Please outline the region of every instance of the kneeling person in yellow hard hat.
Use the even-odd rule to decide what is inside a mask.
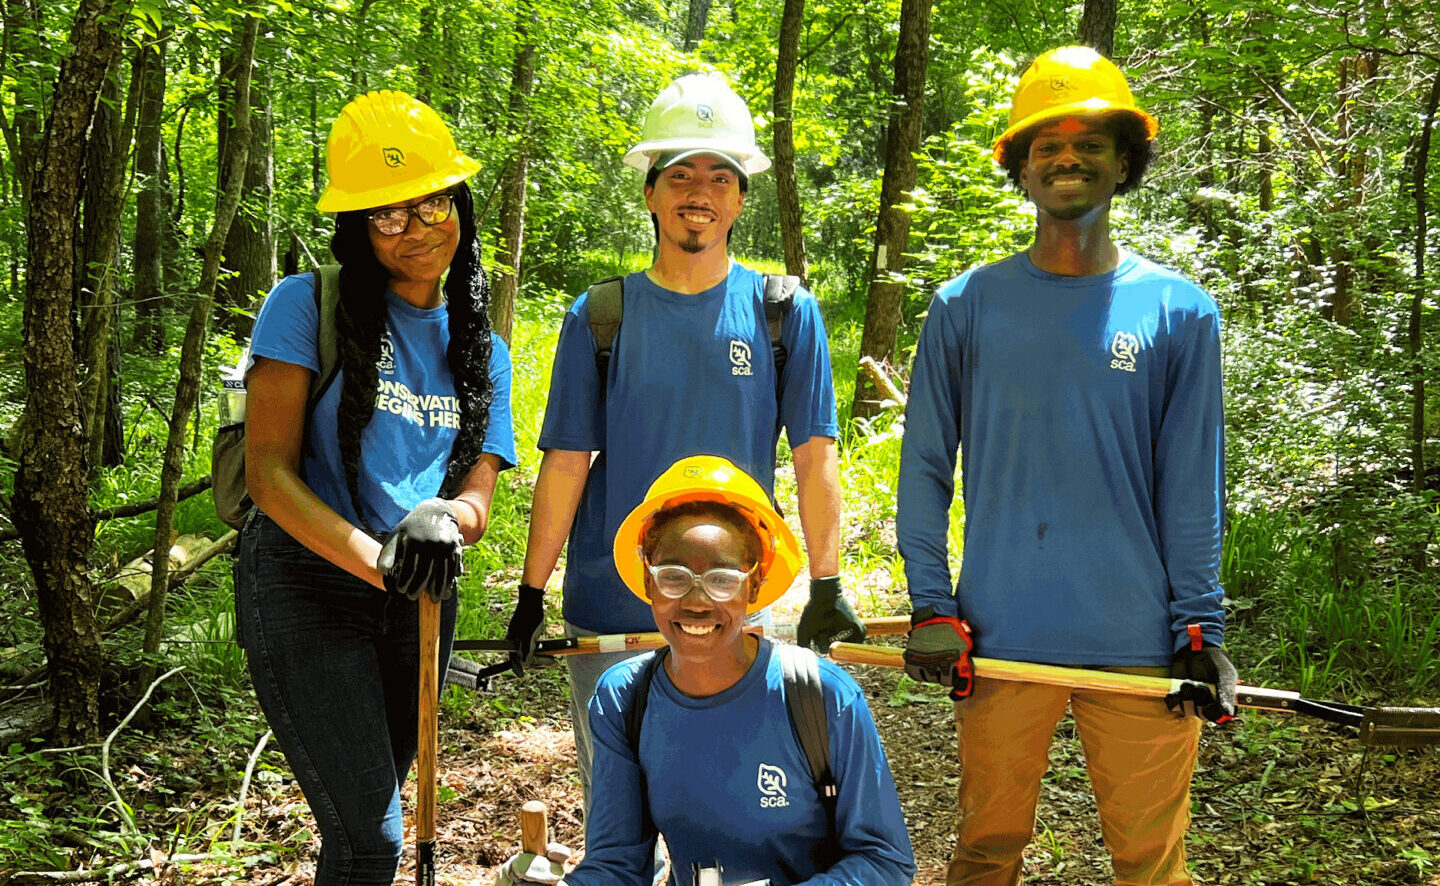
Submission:
[[[1189,790],[1201,722],[1233,716],[1235,672],[1222,648],[1225,623],[1218,578],[1223,516],[1223,445],[1219,313],[1215,302],[1195,284],[1114,244],[1107,218],[1112,197],[1137,186],[1150,159],[1157,122],[1136,106],[1122,73],[1091,49],[1069,46],[1041,55],[1022,77],[995,156],[1036,206],[1036,235],[1029,250],[966,273],[942,287],[930,305],[915,356],[900,467],[897,530],[914,612],[905,658],[910,675],[952,687],[962,765],[957,842],[947,884],[1017,884],[1053,732],[1068,703],[1080,733],[1117,884],[1189,884],[1182,838],[1189,820]],[[985,657],[1126,670],[1199,679],[1217,689],[1172,696],[1166,704],[1115,694],[971,678],[970,650]],[[965,540],[959,584],[952,587],[946,548],[957,446],[964,454]]]
[[[593,287],[574,302],[562,325],[539,447],[545,452],[538,475],[521,589],[507,634],[522,646],[516,662],[525,660],[543,620],[542,593],[569,535],[562,610],[569,634],[605,634],[650,630],[651,610],[629,592],[610,555],[616,529],[667,465],[700,451],[723,455],[751,476],[772,497],[778,436],[783,425],[794,453],[799,515],[811,561],[811,599],[800,622],[800,640],[825,647],[834,639],[862,639],[865,632],[840,593],[837,423],[828,346],[816,299],[802,288],[770,298],[786,281],[766,277],[729,259],[726,240],[745,203],[749,177],[771,165],[755,143],[753,121],[743,101],[717,76],[690,75],[678,79],[659,95],[647,114],[642,141],[625,155],[625,162],[646,174],[644,196],[658,234],[654,262],[646,271]],[[567,657],[579,762],[589,807],[591,743],[584,712],[601,672],[627,654]],[[773,324],[767,316],[767,300],[782,304]]]
[[[333,125],[327,148],[328,185],[316,208],[337,214],[331,249],[340,266],[285,278],[268,294],[255,324],[246,376],[245,473],[253,503],[239,536],[235,566],[236,625],[260,704],[315,816],[322,840],[314,884],[392,884],[404,843],[399,791],[417,751],[420,593],[441,601],[441,674],[453,639],[462,548],[484,534],[498,473],[516,462],[509,402],[511,363],[504,342],[490,331],[487,289],[467,179],[480,165],[461,153],[436,111],[403,93],[380,90],[349,102]]]
[[[795,538],[758,483],[723,458],[705,455],[682,459],[661,475],[623,522],[613,542],[613,561],[625,583],[668,641],[668,648],[615,665],[603,674],[587,711],[594,736],[593,805],[586,822],[585,859],[563,881],[570,886],[629,886],[648,882],[656,834],[663,834],[678,875],[670,882],[789,886],[800,882],[906,886],[914,873],[913,855],[887,760],[862,692],[844,671],[809,651],[742,632],[746,616],[768,605],[788,588],[802,561]],[[503,870],[501,884],[541,883],[560,872],[555,866],[520,855]],[[810,755],[818,746],[826,759],[818,767]]]

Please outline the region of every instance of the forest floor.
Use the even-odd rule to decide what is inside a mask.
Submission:
[[[1196,883],[1278,886],[1282,884],[1440,884],[1440,749],[1364,749],[1342,728],[1280,715],[1250,714],[1234,724],[1205,728],[1194,784],[1195,814],[1186,842]],[[227,749],[217,749],[196,721],[182,719],[117,742],[116,779],[144,834],[171,834],[185,853],[207,845],[217,860],[175,865],[153,851],[158,872],[130,882],[176,886],[229,883],[311,886],[319,843],[308,807],[273,741],[264,752],[240,819],[239,843],[231,844],[232,810],[251,740],[264,729],[247,693],[225,711]],[[447,690],[441,713],[437,855],[440,884],[490,886],[501,863],[519,849],[519,808],[530,799],[547,803],[551,837],[578,851],[583,847],[581,800],[562,664],[495,678],[488,693]],[[895,777],[919,867],[916,884],[939,886],[954,843],[955,796],[959,773],[952,707],[941,688],[915,684],[896,669],[850,667],[865,691]],[[1036,835],[1025,853],[1024,884],[1109,884],[1111,873],[1073,724],[1067,716],[1057,731],[1037,815]],[[89,868],[114,863],[103,850],[81,863],[94,840],[34,820],[12,795],[9,816],[0,806],[0,826],[48,829],[50,847],[73,846],[72,862]],[[84,773],[32,787],[43,808],[104,805],[108,796]],[[396,882],[414,883],[414,857],[408,850]],[[775,620],[793,623],[795,613],[787,596]],[[413,808],[414,777],[405,784],[405,808]],[[406,846],[414,842],[408,810]]]
[[[1276,715],[1254,714],[1233,725],[1206,728],[1194,785],[1196,810],[1188,841],[1191,869],[1198,884],[1440,884],[1440,749],[1364,751],[1344,730]],[[535,798],[547,803],[552,838],[578,850],[582,845],[581,803],[562,667],[552,666],[517,679],[500,677],[461,719],[442,722],[437,850],[441,884],[493,884],[497,866],[518,849],[520,806]],[[958,777],[952,707],[940,690],[912,683],[896,670],[857,667],[850,669],[865,690],[894,772],[919,867],[916,884],[941,885],[951,849]],[[1041,797],[1035,837],[1026,853],[1024,882],[1028,884],[1106,884],[1113,882],[1079,743],[1068,716],[1059,727]],[[299,791],[289,781],[267,785],[249,801],[244,820],[248,839],[285,843],[310,826]],[[318,841],[311,839],[311,851],[251,869],[247,880],[262,886],[308,886]],[[413,882],[413,858],[406,857],[398,882]],[[206,882],[207,872],[197,871],[170,882]],[[413,798],[414,779],[407,784],[406,802]]]
[[[1199,884],[1440,884],[1440,753],[1433,749],[1366,753],[1343,731],[1257,714],[1243,725],[1205,729],[1194,792],[1198,803],[1188,845],[1192,872]],[[578,850],[582,846],[581,801],[561,668],[526,675],[525,684],[503,677],[465,721],[444,723],[441,734],[438,860],[441,884],[493,884],[497,866],[519,848],[519,807],[535,798],[547,803],[552,838]],[[938,886],[951,850],[958,771],[951,704],[943,696],[904,680],[898,671],[854,667],[875,716],[896,780],[919,867],[915,884]],[[1109,884],[1112,880],[1078,740],[1068,716],[1058,731],[1042,793],[1036,835],[1025,855],[1026,884]],[[285,843],[311,825],[298,789],[286,782],[271,784],[250,798],[244,820],[247,839]],[[260,886],[308,886],[318,841],[311,839],[311,851],[252,868],[247,880]],[[169,882],[206,883],[216,872],[195,871]],[[413,883],[413,858],[406,858],[398,880]],[[414,780],[407,784],[406,801],[413,799]]]

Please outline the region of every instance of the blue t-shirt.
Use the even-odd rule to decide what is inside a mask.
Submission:
[[[772,497],[776,447],[782,423],[793,448],[813,438],[838,435],[828,344],[817,302],[808,291],[797,289],[781,332],[787,355],[781,401],[777,404],[775,367],[763,305],[763,276],[734,263],[726,280],[701,294],[680,294],[657,286],[643,273],[630,274],[624,281],[624,313],[608,367],[609,379],[603,398],[595,359],[596,344],[588,326],[587,294],[579,297],[565,316],[557,349],[545,418],[537,444],[539,448],[599,452],[587,478],[569,538],[564,587],[564,618],[572,624],[601,633],[654,630],[651,609],[627,590],[613,563],[612,545],[618,527],[656,478],[675,461],[696,454],[722,455],[752,476]]]
[[[813,886],[906,886],[916,868],[897,793],[881,743],[861,690],[839,667],[822,658],[820,670],[826,708],[832,771],[838,786],[836,830],[842,856],[827,872],[817,873],[811,854],[826,838],[826,816],[813,784],[810,767],[790,724],[781,664],[770,642],[762,639],[756,660],[737,684],[713,696],[693,699],[677,690],[662,667],[654,675],[641,729],[638,759],[629,747],[625,719],[636,680],[651,654],[622,662],[605,671],[588,706],[594,745],[592,808],[586,820],[585,859],[565,880],[572,886],[627,886],[648,881],[655,835],[643,825],[646,807],[667,844],[672,862],[671,883],[687,882],[692,862],[721,862],[727,883],[769,878],[773,886],[803,883]]]
[[[372,418],[362,432],[358,499],[372,530],[389,531],[420,502],[438,494],[458,432],[460,413],[452,377],[445,355],[449,340],[448,312],[445,306],[422,310],[387,291],[387,326],[382,343],[376,403]],[[253,330],[250,354],[302,366],[317,374],[320,369],[318,345],[319,325],[312,273],[283,278],[265,299]],[[343,381],[343,371],[330,383],[311,415],[308,450],[302,455],[302,476],[316,495],[352,524],[362,525],[349,496],[339,450],[336,417]],[[509,351],[502,339],[492,334],[492,354],[489,368],[493,391],[483,451],[499,456],[503,469],[515,465],[516,456],[510,404],[511,368]]]
[[[898,489],[897,534],[914,607],[931,606],[941,615],[960,614],[972,623],[978,654],[995,658],[1086,665],[1165,665],[1186,642],[1186,625],[1200,624],[1208,641],[1222,643],[1224,622],[1218,576],[1223,518],[1223,427],[1218,306],[1205,292],[1175,273],[1128,253],[1113,272],[1079,279],[1041,272],[1023,253],[971,271],[944,285],[932,302],[918,344],[907,409]],[[957,445],[963,450],[964,554],[958,588],[952,593],[946,543]]]

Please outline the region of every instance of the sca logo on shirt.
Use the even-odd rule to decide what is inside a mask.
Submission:
[[[1131,372],[1136,372],[1136,356],[1139,350],[1139,340],[1137,336],[1123,331],[1117,331],[1110,347],[1110,352],[1114,358],[1110,363],[1110,368]]]
[[[395,348],[388,329],[382,334],[380,359],[377,364],[378,371],[387,374],[393,374],[395,370]]]
[[[788,781],[785,771],[777,766],[761,763],[758,768],[757,779],[757,785],[761,794],[760,801],[761,808],[782,807],[788,806],[789,802],[785,790]]]
[[[732,339],[729,346],[729,357],[732,364],[731,368],[732,376],[752,376],[751,355],[751,348],[747,342]]]

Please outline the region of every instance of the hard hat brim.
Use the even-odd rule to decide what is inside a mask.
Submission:
[[[1158,121],[1151,115],[1137,108],[1118,105],[1102,98],[1091,98],[1082,101],[1052,106],[1036,112],[1007,128],[996,141],[992,150],[992,157],[997,162],[1003,162],[1003,151],[1012,139],[1027,129],[1064,117],[1092,117],[1112,115],[1130,115],[1140,120],[1145,126],[1147,141],[1152,140],[1157,136],[1159,129]]]
[[[625,519],[617,531],[613,547],[614,561],[620,576],[632,593],[648,605],[652,602],[646,592],[644,567],[639,550],[641,535],[653,515],[665,507],[691,501],[714,501],[738,507],[762,535],[768,533],[775,540],[768,546],[774,551],[755,600],[747,606],[747,614],[756,612],[772,604],[787,591],[800,569],[798,542],[788,525],[769,503],[735,491],[723,493],[706,490],[679,492],[668,490],[643,500]]]
[[[642,142],[629,150],[622,159],[625,164],[643,173],[648,173],[656,158],[662,153],[685,152],[688,156],[697,153],[713,153],[726,156],[740,162],[743,172],[748,176],[763,172],[770,168],[772,162],[756,147],[736,149],[728,146],[723,147],[691,137],[679,137]]]
[[[454,166],[433,176],[389,187],[354,194],[342,192],[329,183],[316,204],[317,211],[334,213],[375,208],[412,199],[436,192],[467,179],[481,169],[481,163],[461,154]]]

